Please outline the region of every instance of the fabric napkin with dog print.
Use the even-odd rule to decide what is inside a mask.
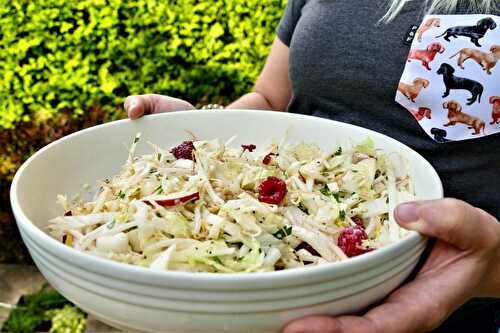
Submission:
[[[500,63],[500,31],[500,17],[493,15],[427,15],[417,30],[408,57],[397,91],[395,100],[410,112],[429,136],[437,142],[464,140],[500,133]]]

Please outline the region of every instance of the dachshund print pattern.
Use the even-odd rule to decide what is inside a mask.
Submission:
[[[395,99],[409,112],[432,139],[438,142],[445,142],[471,139],[500,133],[500,63],[500,31],[500,17],[493,15],[427,15],[417,30],[416,37],[412,43],[401,79],[399,83]]]

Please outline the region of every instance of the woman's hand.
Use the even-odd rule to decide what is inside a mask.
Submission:
[[[143,95],[136,95],[128,96],[125,101],[124,107],[131,119],[135,119],[147,114],[159,113],[176,111],[189,110],[195,109],[193,105],[186,101],[172,97],[154,94],[147,94]]]
[[[478,296],[500,297],[500,224],[495,218],[485,212],[466,203],[455,199],[444,199],[403,204],[396,209],[395,216],[399,224],[406,228],[437,239],[429,257],[415,279],[396,290],[380,305],[372,309],[362,316],[341,316],[337,317],[319,316],[308,317],[291,322],[284,329],[284,333],[357,333],[424,332],[436,328],[456,309],[470,298]]]

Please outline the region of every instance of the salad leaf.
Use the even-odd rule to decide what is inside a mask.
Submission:
[[[372,139],[368,137],[369,138],[367,138],[357,145],[355,146],[355,150],[358,152],[365,154],[369,156],[375,156],[375,147],[374,143]]]
[[[292,149],[293,154],[297,160],[302,161],[310,161],[320,156],[321,152],[320,147],[315,144],[311,144],[301,143],[297,145]]]

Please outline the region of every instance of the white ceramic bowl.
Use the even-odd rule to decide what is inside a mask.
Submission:
[[[354,313],[380,300],[404,281],[415,266],[426,244],[425,239],[415,233],[404,240],[373,252],[343,262],[311,268],[297,269],[275,272],[227,275],[206,273],[160,272],[113,262],[76,251],[52,239],[44,230],[49,219],[62,213],[55,203],[56,195],[62,193],[73,194],[80,193],[82,184],[93,184],[116,173],[123,163],[127,155],[126,147],[137,132],[142,132],[142,142],[149,141],[168,147],[189,138],[188,130],[200,138],[211,139],[217,137],[225,139],[237,134],[236,143],[252,143],[259,145],[270,142],[272,138],[280,139],[286,134],[289,141],[317,143],[324,148],[330,149],[351,139],[358,140],[370,136],[379,148],[403,153],[410,162],[417,195],[421,198],[431,199],[442,197],[442,185],[436,172],[426,160],[409,148],[395,140],[381,134],[351,125],[313,117],[276,112],[231,110],[227,111],[189,111],[149,116],[136,121],[124,120],[93,127],[65,137],[43,148],[29,159],[18,171],[12,183],[11,202],[22,236],[37,266],[50,283],[66,297],[85,310],[113,326],[127,330],[172,333],[213,332],[264,333],[277,332],[289,320],[311,314],[333,314]],[[144,143],[138,153],[146,152],[148,147]]]

